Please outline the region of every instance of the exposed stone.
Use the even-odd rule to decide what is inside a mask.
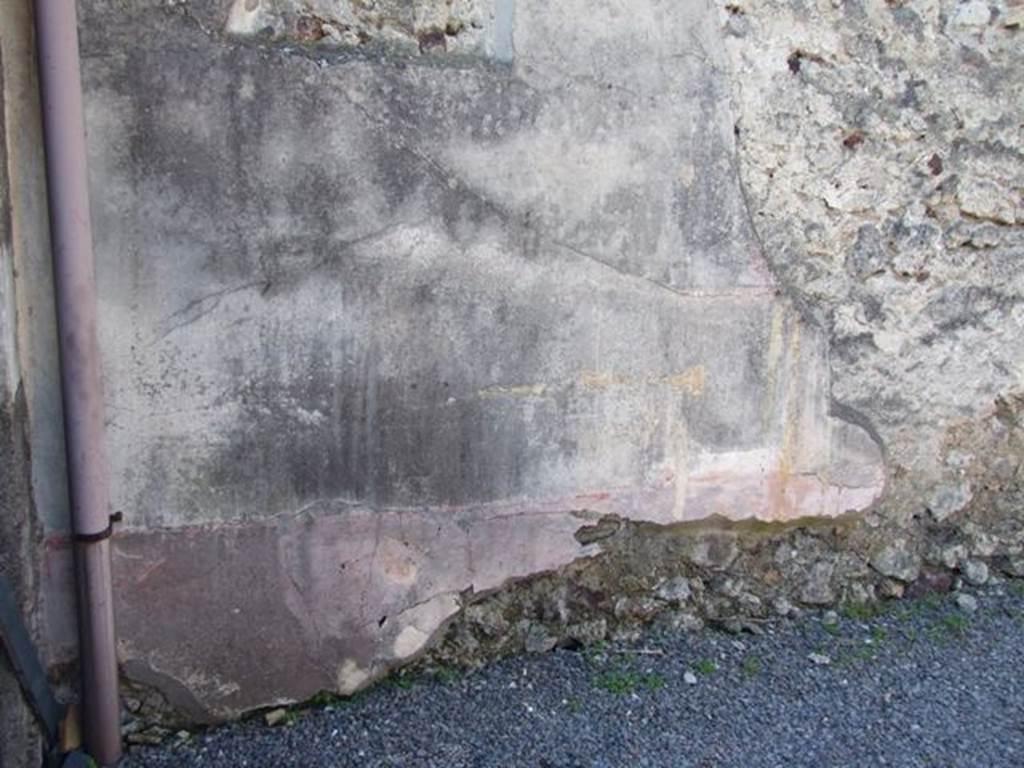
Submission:
[[[872,557],[870,563],[873,568],[883,575],[908,583],[912,582],[918,577],[920,570],[920,560],[917,555],[907,549],[907,542],[903,540],[897,540],[879,549]]]
[[[584,526],[575,532],[575,537],[582,545],[592,544],[610,537],[616,534],[622,527],[622,521],[615,517],[607,516],[593,524]]]
[[[684,556],[695,565],[713,570],[726,570],[736,558],[739,552],[736,534],[724,531],[722,532],[709,532],[701,534],[690,541],[685,551]]]
[[[705,623],[700,617],[690,613],[683,613],[678,615],[678,620],[677,625],[679,629],[685,632],[698,632],[704,629]]]
[[[808,655],[808,659],[814,664],[820,666],[825,666],[830,665],[832,661],[830,657],[827,655],[819,653],[812,653]]]
[[[835,602],[835,595],[831,582],[835,566],[832,562],[820,561],[814,564],[807,573],[806,581],[800,593],[800,600],[805,603],[813,605],[826,605]]]
[[[608,629],[606,620],[602,619],[576,623],[571,625],[566,628],[566,636],[571,638],[584,646],[592,646],[604,640],[607,634]]]
[[[748,592],[743,592],[739,596],[737,601],[741,611],[746,614],[758,615],[762,613],[763,601],[755,594]]]
[[[1017,556],[1009,556],[1003,559],[1003,568],[1004,572],[1011,576],[1019,578],[1024,577],[1024,556],[1015,555]]]
[[[490,602],[472,604],[465,609],[465,617],[467,622],[489,637],[498,638],[505,636],[509,632],[510,626],[499,607]]]
[[[961,562],[967,557],[967,549],[962,545],[953,545],[943,549],[941,555],[941,561],[948,569],[955,569],[959,567]]]
[[[683,675],[684,682],[689,685],[695,685],[698,683],[698,679],[694,673],[689,671],[685,671]]]
[[[977,560],[968,560],[963,564],[962,569],[963,578],[970,584],[976,586],[984,585],[989,579],[989,568],[985,562]]]
[[[972,498],[970,486],[966,483],[960,483],[952,486],[948,485],[939,486],[933,493],[928,504],[928,508],[931,514],[937,522],[941,522],[965,508]]]
[[[955,600],[957,607],[966,613],[974,613],[978,607],[978,602],[976,598],[969,594],[961,592],[956,595]]]
[[[907,593],[910,598],[920,598],[929,594],[949,592],[952,587],[953,578],[950,572],[933,568],[922,568],[919,578],[908,588]]]
[[[486,27],[496,17],[491,3],[474,0],[426,0],[414,3],[386,0],[367,3],[356,0],[234,0],[229,11],[226,30],[230,34],[284,43],[293,43],[326,47],[385,49],[407,55],[456,53],[495,54],[501,46],[501,41],[488,38]]]
[[[773,600],[773,609],[776,614],[781,617],[786,617],[791,615],[794,611],[794,607],[790,601],[783,597],[778,597]]]
[[[902,597],[906,590],[906,586],[902,582],[890,578],[882,580],[878,586],[878,595],[884,598],[897,599]],[[921,580],[919,579],[913,583],[917,583]]]
[[[665,580],[656,587],[655,592],[656,597],[669,603],[677,606],[690,600],[692,596],[692,592],[688,579],[680,576]]]
[[[126,736],[125,740],[130,744],[154,746],[162,744],[172,732],[167,729],[159,726],[152,726],[144,730],[135,732]]]
[[[875,588],[873,584],[859,581],[844,584],[843,597],[844,602],[861,604],[874,602],[878,596]],[[861,578],[867,576],[867,574],[861,574]]]
[[[839,616],[837,612],[829,610],[822,615],[822,624],[826,626],[836,626],[839,622]]]
[[[847,256],[847,269],[861,277],[872,275],[884,271],[891,259],[883,240],[882,236],[874,225],[866,224],[859,228],[854,244]]]
[[[525,652],[537,654],[550,652],[558,643],[558,638],[548,633],[546,628],[542,625],[534,623],[527,623],[524,628],[524,635],[523,640]]]
[[[705,626],[704,620],[694,613],[686,611],[668,611],[658,616],[654,623],[655,628],[660,631],[689,633],[703,630]]]
[[[628,618],[642,620],[648,620],[663,609],[663,605],[656,600],[645,596],[625,596],[617,599],[614,608],[614,615],[618,618]]]

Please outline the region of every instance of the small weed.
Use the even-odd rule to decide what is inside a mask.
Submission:
[[[443,685],[453,685],[461,679],[463,673],[458,668],[450,665],[439,665],[434,672],[435,679]]]
[[[950,634],[959,635],[963,634],[970,627],[970,620],[965,616],[961,614],[951,614],[943,617],[942,624]]]
[[[920,599],[917,604],[920,609],[937,610],[942,604],[942,599],[938,593],[929,593]]]
[[[928,628],[927,633],[930,640],[939,644],[946,644],[952,639],[963,635],[970,626],[970,620],[964,616],[959,614],[951,614],[941,618],[940,620]]]
[[[344,699],[339,695],[330,691],[322,690],[316,694],[306,702],[306,705],[313,708],[323,708],[329,706],[334,706],[346,703]]]
[[[840,634],[840,629],[838,624],[821,624],[822,628],[828,635],[836,636]]]
[[[876,660],[876,656],[871,646],[864,646],[852,651],[840,654],[836,661],[837,666],[843,667],[851,665],[859,662],[864,663]]]
[[[839,613],[846,618],[851,620],[864,622],[875,618],[883,613],[882,604],[863,601],[852,601],[842,604]]]
[[[583,705],[583,701],[578,697],[573,697],[566,701],[566,705],[570,712],[574,714],[577,714],[582,711]]]
[[[651,692],[655,692],[665,687],[665,680],[660,675],[654,674],[646,674],[641,679],[641,685],[647,690]]]
[[[751,679],[758,677],[762,671],[762,664],[760,659],[755,656],[746,656],[741,665],[741,670],[744,676]]]
[[[701,659],[692,666],[695,673],[704,676],[709,676],[713,674],[717,671],[718,667],[716,663],[709,659]]]
[[[1015,597],[1024,598],[1024,581],[1015,581],[1010,584],[1009,589],[1010,594]]]
[[[634,672],[620,668],[606,671],[594,677],[593,683],[595,687],[617,695],[625,695],[633,693],[640,682],[639,676]]]
[[[872,629],[871,634],[872,639],[877,643],[883,643],[887,638],[887,633],[885,629],[881,627],[877,626]]]
[[[415,683],[412,677],[408,675],[398,674],[388,678],[388,683],[393,686],[404,690],[408,690],[414,687]]]
[[[584,659],[591,665],[595,665],[605,660],[607,647],[605,641],[598,641],[598,642],[585,648],[583,652]]]

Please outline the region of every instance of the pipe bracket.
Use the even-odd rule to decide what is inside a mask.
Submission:
[[[76,542],[85,543],[94,543],[109,538],[113,532],[113,528],[116,523],[120,523],[123,519],[123,514],[119,511],[110,515],[107,527],[100,532],[88,534],[84,533],[75,533],[74,538]]]

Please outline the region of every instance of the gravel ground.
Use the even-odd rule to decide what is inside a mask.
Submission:
[[[739,636],[709,631],[692,634],[649,635],[636,643],[507,659],[466,675],[452,670],[384,683],[352,700],[289,713],[288,723],[268,728],[261,717],[193,734],[161,747],[131,747],[123,768],[210,766],[254,767],[315,766],[528,766],[532,768],[682,766],[751,768],[809,766],[1024,767],[1024,590],[1014,585],[977,592],[978,611],[968,614],[950,597],[895,602],[878,616],[857,605],[829,616],[819,614],[764,625],[764,634]]]

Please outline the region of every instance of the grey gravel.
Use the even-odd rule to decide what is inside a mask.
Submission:
[[[714,633],[648,635],[639,643],[506,659],[464,676],[448,670],[380,686],[348,702],[297,712],[288,725],[267,728],[260,717],[194,734],[185,744],[130,748],[123,767],[254,766],[527,766],[535,768],[641,766],[701,767],[882,766],[982,768],[1024,765],[1024,596],[1012,585],[980,591],[979,609],[969,616],[957,607],[953,596],[891,603],[880,617],[849,606],[835,625],[824,625],[818,615],[763,624],[760,636]],[[810,654],[829,657],[828,666],[810,662]]]

